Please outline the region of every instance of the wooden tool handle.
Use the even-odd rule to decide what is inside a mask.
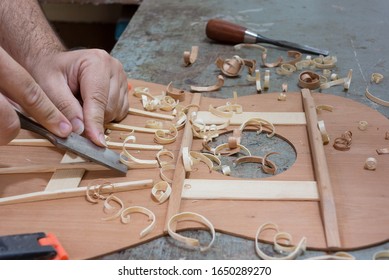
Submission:
[[[245,34],[246,28],[242,26],[218,19],[212,19],[208,21],[206,28],[206,33],[207,37],[211,39],[222,43],[235,44],[243,43]]]

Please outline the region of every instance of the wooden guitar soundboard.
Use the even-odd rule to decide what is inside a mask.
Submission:
[[[192,172],[185,173],[179,153],[182,146],[188,146],[190,150],[201,151],[201,139],[192,139],[189,126],[180,131],[176,142],[164,146],[175,154],[176,170],[170,176],[174,178],[172,195],[166,203],[159,204],[151,198],[150,188],[116,193],[126,206],[143,206],[154,212],[156,217],[156,228],[144,238],[139,237],[140,231],[150,223],[144,215],[133,214],[131,224],[122,224],[118,219],[111,221],[103,221],[102,203],[92,204],[86,201],[85,197],[79,197],[5,205],[0,205],[0,235],[37,232],[54,232],[72,259],[88,259],[136,245],[166,234],[166,224],[170,217],[180,212],[188,211],[201,214],[211,221],[217,231],[253,239],[259,226],[267,222],[277,224],[280,230],[289,232],[296,243],[305,235],[308,248],[333,251],[357,249],[389,241],[389,155],[377,155],[376,149],[387,147],[389,143],[385,138],[385,132],[389,130],[389,122],[387,118],[372,109],[350,100],[328,94],[312,93],[313,99],[305,103],[301,93],[287,93],[287,101],[277,101],[278,93],[267,93],[240,97],[237,102],[242,105],[244,112],[263,112],[271,115],[302,116],[306,123],[297,123],[275,124],[277,135],[286,139],[294,148],[297,155],[295,163],[287,170],[277,175],[262,179],[245,179],[227,176],[215,171],[211,173],[205,165]],[[59,164],[64,152],[48,147],[29,147],[5,146],[0,148],[0,168],[41,164]],[[33,174],[0,175],[0,198],[45,190],[53,173],[31,173]],[[97,179],[104,179],[112,183],[148,179],[160,181],[159,168],[129,170],[126,177],[116,177],[112,171],[89,171],[83,176],[80,186],[87,186]],[[312,100],[316,105],[323,104],[334,106],[333,112],[323,111],[317,113],[317,119],[323,120],[331,140],[328,145],[314,146],[319,140],[314,128],[316,124],[310,124],[306,106],[312,106]],[[271,182],[293,194],[295,186],[309,184],[313,195],[306,196],[303,192],[294,197],[282,193],[270,198],[256,194],[252,197],[247,189],[270,188],[264,183]],[[207,111],[209,105],[218,106],[225,105],[226,100],[208,98],[198,94],[187,93],[184,103],[199,102],[201,111]],[[339,151],[332,148],[333,140],[347,130],[353,131],[352,148],[348,151]],[[133,89],[138,86],[149,87],[151,94],[159,95],[167,86],[132,80]],[[144,127],[146,117],[130,115],[121,123]],[[154,144],[154,134],[135,133],[140,144]],[[377,169],[373,171],[363,169],[367,157],[375,157],[378,161]],[[154,159],[156,151],[144,151],[133,154],[143,159]],[[198,227],[198,223],[185,222],[176,224],[179,230]],[[142,109],[140,102],[130,93],[131,107]],[[358,124],[362,119],[368,122],[367,130],[358,130]],[[33,134],[22,131],[18,138],[35,138]],[[113,131],[109,137],[119,142],[119,132]],[[325,154],[324,163],[317,158],[321,148]],[[329,182],[324,178],[322,169],[328,169]],[[262,241],[271,241],[271,236],[265,234]],[[191,189],[183,186],[194,184]],[[219,186],[223,184],[227,186],[225,190]]]

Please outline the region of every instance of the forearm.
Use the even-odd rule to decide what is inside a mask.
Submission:
[[[0,44],[11,56],[29,71],[33,66],[42,56],[46,56],[65,49],[62,43],[56,35],[47,21],[40,7],[39,3],[35,0],[2,0],[0,3]]]

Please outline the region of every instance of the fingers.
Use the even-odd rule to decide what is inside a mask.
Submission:
[[[127,115],[128,107],[128,99],[127,78],[119,61],[113,58],[103,51],[97,50],[89,50],[85,62],[81,64],[80,73],[80,85],[81,95],[84,102],[83,107],[85,127],[85,133],[92,141],[98,145],[102,146],[106,145],[104,137],[104,123],[116,120],[121,120]]]
[[[20,129],[20,126],[19,119],[15,111],[12,107],[11,105],[5,97],[0,93],[0,128],[1,134],[0,141],[0,145],[5,145],[9,143],[10,141],[16,137]]]
[[[67,119],[54,105],[35,81],[26,70],[15,61],[0,47],[0,91],[10,99],[18,104],[39,123],[58,136],[62,137],[66,137],[70,134],[72,127],[70,123]]]
[[[40,85],[50,99],[54,104],[65,116],[70,122],[72,126],[73,132],[78,134],[82,134],[84,130],[84,123],[83,112],[82,107],[80,103],[73,94],[66,81],[63,74],[60,72],[51,71],[50,78],[40,81]]]

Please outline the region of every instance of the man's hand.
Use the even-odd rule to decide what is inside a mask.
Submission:
[[[21,108],[32,116],[41,124],[55,134],[61,137],[65,137],[69,135],[72,129],[70,122],[66,118],[54,105],[39,86],[23,67],[22,67],[14,60],[0,47],[0,136],[0,145],[6,144],[16,137],[20,129],[20,125],[18,117],[14,109],[11,104],[11,102],[18,104]]]
[[[32,75],[53,103],[67,118],[71,122],[74,132],[79,133],[85,131],[86,136],[96,144],[102,146],[106,145],[104,137],[104,123],[114,121],[119,121],[127,115],[129,106],[128,99],[128,88],[126,75],[120,62],[102,50],[93,49],[91,50],[78,50],[66,52],[57,52],[49,56],[41,57],[30,71]]]

